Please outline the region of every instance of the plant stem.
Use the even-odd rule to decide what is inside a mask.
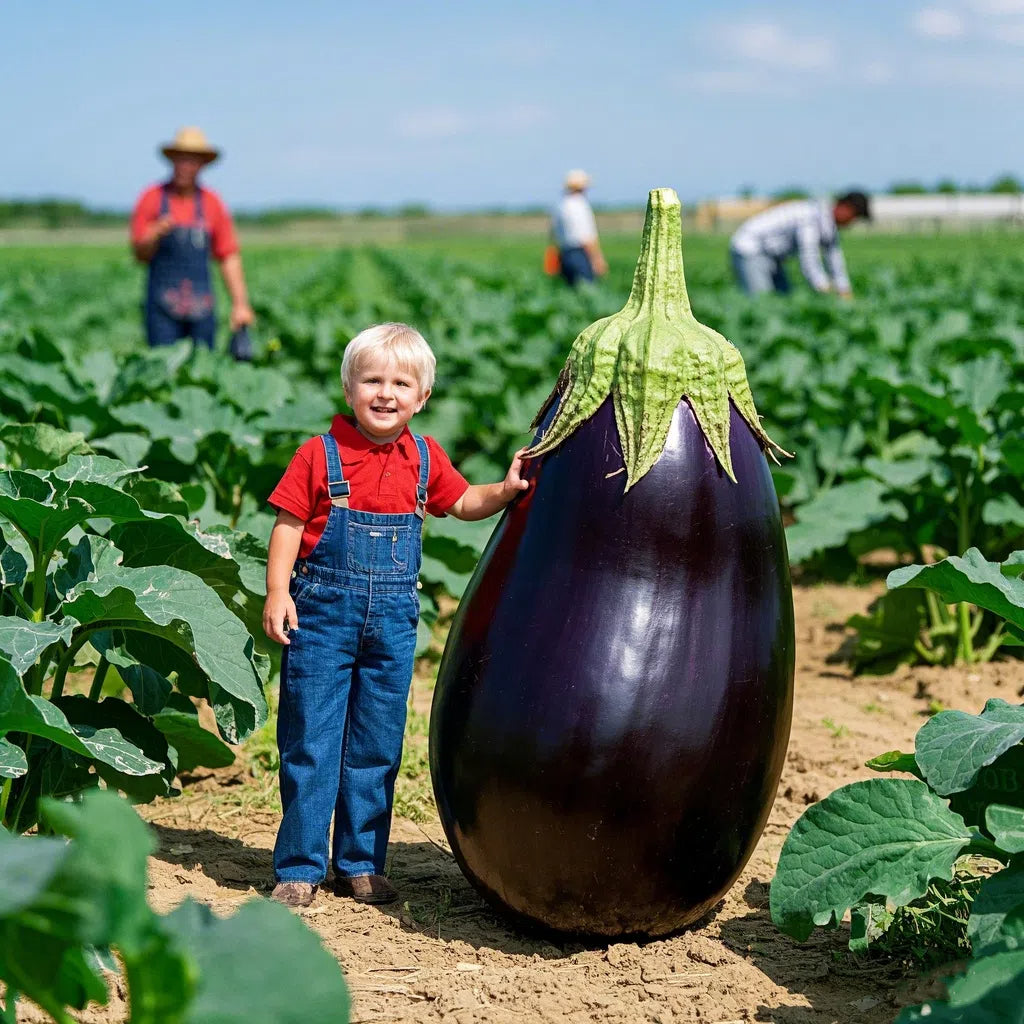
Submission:
[[[1002,643],[1005,637],[1001,624],[988,639],[982,649],[978,652],[977,657],[978,661],[987,662],[992,660]]]
[[[87,642],[91,629],[82,631],[78,636],[73,639],[71,644],[58,663],[56,668],[52,690],[49,699],[54,702],[62,696],[66,676],[75,656],[80,648]]]
[[[29,793],[32,787],[30,783],[31,771],[30,765],[30,772],[22,779],[22,789],[12,815],[9,829],[14,835],[19,835],[21,831],[19,825],[22,811],[26,802]],[[30,734],[27,737],[24,749],[27,761],[34,736]]]
[[[6,811],[13,783],[13,779],[9,777],[4,779],[0,792],[0,827],[2,827],[6,819]]]
[[[98,701],[100,697],[107,672],[110,664],[104,655],[102,655],[94,675],[90,689],[89,696],[90,701]]]
[[[241,513],[242,499],[242,492],[241,485],[237,483],[232,488],[230,527],[235,530]]]
[[[53,550],[43,551],[41,546],[33,549],[33,600],[32,621],[41,622],[45,617],[46,589],[46,572],[50,561],[53,555]]]
[[[32,606],[23,595],[17,586],[9,588],[11,598],[17,606],[27,618],[33,619],[34,611]]]
[[[957,606],[959,625],[958,659],[970,664],[975,661],[970,616],[970,606],[965,602],[959,602]]]
[[[970,524],[968,495],[969,485],[964,475],[957,471],[955,475],[956,481],[958,515],[957,520],[957,532],[958,554],[962,555],[970,546]],[[970,610],[966,602],[960,602],[957,607],[959,630],[957,650],[957,660],[970,664],[974,662],[973,645],[970,630]]]

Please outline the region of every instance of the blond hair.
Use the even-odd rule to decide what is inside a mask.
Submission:
[[[381,356],[394,361],[395,365],[413,374],[417,378],[421,396],[433,388],[436,366],[436,359],[427,342],[418,331],[405,323],[389,322],[368,327],[356,335],[345,348],[341,369],[341,380],[346,392],[351,391],[362,368],[375,356]]]

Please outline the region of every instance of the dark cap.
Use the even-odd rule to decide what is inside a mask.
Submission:
[[[855,213],[857,217],[867,220],[871,220],[870,199],[863,191],[851,191],[840,196],[836,200],[836,204],[844,204],[851,208]]]

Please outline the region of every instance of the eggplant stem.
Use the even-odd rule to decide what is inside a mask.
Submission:
[[[626,491],[635,485],[662,456],[676,407],[685,398],[721,468],[736,483],[730,452],[730,419],[733,406],[756,436],[764,452],[778,462],[775,452],[790,456],[763,431],[753,400],[741,354],[721,334],[695,320],[687,294],[682,257],[681,205],[674,190],[665,188],[650,191],[639,257],[629,297],[621,312],[593,323],[576,338],[557,383],[533,422],[536,428],[555,402],[558,407],[549,425],[526,454],[535,457],[554,450],[611,398],[627,477]]]

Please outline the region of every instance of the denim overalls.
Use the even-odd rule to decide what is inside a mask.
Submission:
[[[426,511],[429,453],[423,437],[413,435],[421,459],[415,513],[382,515],[348,508],[349,485],[344,478],[336,439],[329,433],[323,437],[332,507],[323,534],[309,556],[296,562],[290,587],[300,626],[290,632],[282,663],[277,737],[281,756],[280,781],[283,816],[274,851],[276,880],[321,884],[327,873],[328,833],[333,810],[335,818],[331,856],[336,877],[383,873],[391,821],[394,785],[400,763],[419,612],[417,581],[421,560],[421,532]]]
[[[191,226],[177,225],[161,239],[149,266],[145,313],[147,339],[151,347],[169,345],[184,337],[192,337],[197,344],[203,344],[212,349],[215,329],[214,304],[209,266],[210,254],[210,235],[204,220],[201,192],[197,186],[195,193],[195,223]],[[168,185],[161,188],[160,217],[169,213]]]

